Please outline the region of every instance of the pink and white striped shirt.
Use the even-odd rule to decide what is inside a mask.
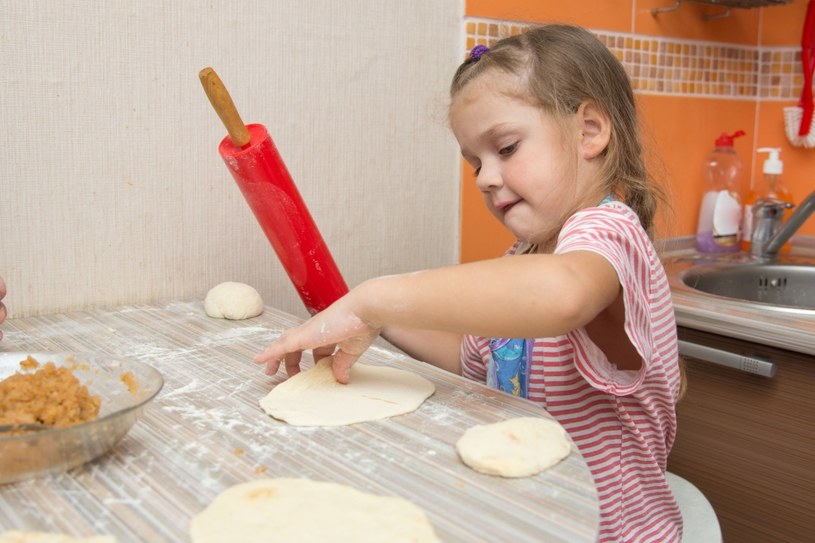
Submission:
[[[560,234],[555,252],[591,251],[607,259],[617,272],[624,295],[626,316],[625,331],[642,359],[642,369],[638,371],[620,371],[591,340],[584,328],[556,337],[535,339],[529,368],[528,398],[542,406],[565,427],[589,466],[597,488],[600,504],[600,542],[668,542],[680,540],[682,520],[678,507],[663,474],[676,432],[675,406],[680,384],[676,330],[671,294],[666,275],[655,249],[634,212],[623,203],[613,201],[579,211],[567,221]],[[465,336],[461,351],[463,376],[485,383],[490,359],[490,338]],[[516,254],[517,243],[506,254]]]

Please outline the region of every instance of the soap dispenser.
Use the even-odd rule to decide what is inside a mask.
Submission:
[[[742,242],[742,248],[749,253],[750,245],[750,238],[753,227],[753,204],[762,199],[776,199],[790,204],[794,203],[791,194],[782,183],[780,177],[783,172],[783,163],[780,159],[781,148],[758,148],[757,153],[768,153],[768,157],[763,163],[762,175],[756,187],[748,192],[744,202],[743,225],[744,238]],[[782,247],[781,252],[789,252],[789,243]],[[789,217],[790,211],[785,211],[785,219]]]
[[[696,240],[697,251],[705,253],[736,252],[740,250],[742,214],[741,194],[742,188],[743,163],[733,147],[733,139],[745,135],[745,131],[739,130],[732,134],[723,133],[716,139],[714,149],[707,156],[704,165],[704,193],[700,208]]]

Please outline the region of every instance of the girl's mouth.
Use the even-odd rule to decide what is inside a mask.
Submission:
[[[495,207],[500,213],[505,214],[521,200],[516,200],[514,201],[509,201],[505,202],[497,203]]]

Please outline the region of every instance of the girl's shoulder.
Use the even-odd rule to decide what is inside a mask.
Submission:
[[[635,211],[622,201],[608,199],[595,206],[582,209],[576,212],[566,220],[558,236],[559,242],[563,240],[564,234],[571,235],[581,231],[596,232],[599,225],[604,225],[603,229],[622,230],[630,234],[632,230],[638,235],[648,237]],[[503,256],[510,256],[527,253],[531,245],[517,239],[507,250]]]
[[[636,212],[624,202],[612,199],[610,200],[605,200],[600,204],[598,206],[586,208],[575,213],[575,216],[582,213],[587,214],[608,214],[615,215],[634,220],[638,223],[640,222]]]
[[[613,201],[594,207],[586,208],[577,212],[568,219],[560,233],[555,253],[567,252],[579,249],[595,249],[628,256],[653,260],[656,253],[648,233],[643,228],[636,212],[623,202]]]
[[[570,231],[584,229],[616,229],[621,228],[627,231],[634,230],[640,232],[647,237],[647,233],[643,229],[637,213],[625,203],[617,200],[610,200],[602,203],[597,206],[582,209],[573,214],[565,223],[560,235]]]

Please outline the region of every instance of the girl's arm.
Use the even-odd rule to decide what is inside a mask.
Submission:
[[[614,301],[621,288],[615,270],[606,259],[588,250],[556,255],[520,255],[395,276],[380,277],[361,284],[361,310],[366,321],[375,327],[389,325],[481,335],[489,337],[550,337],[560,335],[587,324]]]
[[[299,371],[299,353],[304,350],[336,344],[333,366],[337,381],[347,382],[350,367],[370,345],[384,326],[448,332],[459,336],[466,333],[492,337],[548,337],[560,335],[589,323],[615,300],[620,288],[615,270],[605,258],[588,251],[576,251],[560,255],[521,255],[369,280],[299,327],[287,331],[255,358],[255,363],[267,363],[267,373],[275,373],[284,358],[290,375]]]
[[[406,353],[413,358],[433,365],[456,374],[461,374],[460,354],[462,335],[457,333],[429,330],[420,330],[409,328],[387,327],[382,330],[381,335],[390,343]]]

